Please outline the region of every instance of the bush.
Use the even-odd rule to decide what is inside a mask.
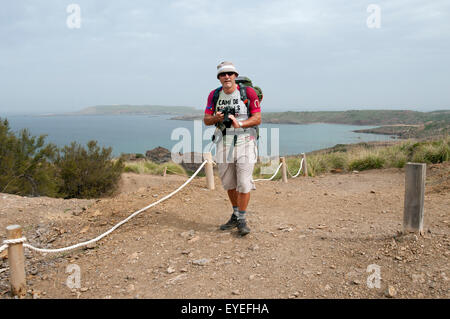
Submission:
[[[0,192],[5,192],[23,196],[27,195],[38,196],[42,195],[47,196],[58,196],[57,191],[61,181],[59,178],[56,170],[52,164],[57,152],[57,146],[50,144],[44,146],[45,134],[38,137],[31,136],[28,130],[24,129],[19,132],[18,136],[11,132],[8,121],[0,119]]]
[[[166,174],[172,174],[187,175],[186,171],[182,166],[172,162],[158,164],[151,161],[143,161],[138,163],[128,162],[125,163],[124,172],[130,172],[138,174],[149,174],[162,175],[166,166],[167,170]]]
[[[336,153],[327,154],[326,158],[327,164],[327,166],[331,169],[346,169],[347,163],[347,157],[345,153],[340,152],[336,152]]]
[[[89,141],[87,144],[87,150],[75,142],[72,142],[70,146],[65,146],[61,151],[55,163],[60,173],[63,183],[60,188],[59,192],[66,198],[92,198],[107,195],[111,195],[115,190],[124,167],[122,159],[113,162],[111,156],[112,148],[99,148],[96,141]]]
[[[368,154],[367,156],[357,159],[352,160],[349,165],[349,170],[353,171],[354,170],[361,171],[371,169],[375,169],[382,168],[384,164],[385,160],[382,158],[374,154]]]
[[[420,163],[441,163],[449,160],[450,154],[450,148],[447,142],[443,141],[436,142],[424,144],[421,144],[416,147],[412,156],[412,161]]]
[[[319,175],[328,171],[328,166],[326,160],[324,156],[316,155],[318,156],[312,156],[308,158],[307,157],[308,175],[313,177]]]
[[[408,158],[403,146],[404,145],[399,145],[401,146],[394,146],[385,148],[380,151],[380,156],[385,159],[385,163],[384,166],[387,167],[403,168],[408,161]]]

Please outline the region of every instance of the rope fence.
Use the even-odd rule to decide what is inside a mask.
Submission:
[[[203,167],[205,167],[208,189],[214,189],[214,184],[213,165],[217,165],[212,159],[211,153],[204,153],[205,160],[203,162],[191,177],[175,190],[169,194],[155,202],[133,213],[125,219],[121,221],[107,231],[90,240],[86,241],[66,247],[51,249],[38,248],[26,243],[27,239],[22,236],[22,228],[18,225],[12,225],[7,227],[7,238],[0,247],[0,253],[4,250],[8,248],[8,257],[10,264],[10,278],[13,295],[23,295],[26,290],[25,279],[24,254],[22,249],[28,248],[37,252],[44,253],[59,253],[64,252],[92,244],[100,240],[105,237],[137,215],[146,210],[157,205],[173,196],[180,191],[192,181],[196,177]],[[283,170],[283,181],[287,181],[286,171],[288,171],[284,157],[281,157],[281,162],[278,166],[274,174],[269,178],[252,180],[253,182],[264,181],[271,181],[278,173],[281,167]],[[296,175],[289,173],[293,179],[300,174],[305,158],[300,161],[300,167]],[[165,171],[169,170],[166,167]]]
[[[182,185],[176,189],[176,190],[157,201],[135,212],[125,219],[118,223],[113,227],[106,232],[100,235],[93,239],[70,246],[62,248],[56,249],[44,249],[38,248],[28,244],[23,244],[23,247],[29,248],[38,252],[45,253],[54,253],[63,252],[71,250],[94,243],[98,241],[103,238],[134,217],[140,213],[162,202],[176,194],[188,184],[192,181],[192,180],[200,171],[207,162],[206,159],[193,175]],[[11,240],[4,240],[4,245],[0,247],[0,252],[7,248],[9,244],[13,244],[22,243],[27,240],[23,236],[22,238]]]

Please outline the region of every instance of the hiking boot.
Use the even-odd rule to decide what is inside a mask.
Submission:
[[[238,222],[238,226],[237,224],[238,230],[240,235],[243,236],[247,235],[250,231],[250,230],[247,225],[245,219],[239,219]]]
[[[237,216],[233,213],[231,217],[227,223],[220,226],[221,231],[222,230],[226,230],[231,229],[238,226],[238,221]]]

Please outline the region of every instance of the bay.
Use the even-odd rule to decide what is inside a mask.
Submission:
[[[194,151],[194,135],[197,137],[197,143],[201,142],[201,148],[207,149],[214,127],[205,127],[201,121],[197,121],[196,135],[194,131],[194,121],[169,120],[173,115],[150,116],[146,115],[94,115],[72,116],[53,116],[9,115],[7,118],[13,131],[17,133],[21,129],[27,128],[31,134],[37,136],[43,134],[47,135],[46,142],[51,142],[60,147],[68,145],[73,141],[84,145],[91,140],[96,140],[101,147],[112,147],[112,156],[118,156],[122,153],[139,153],[143,154],[147,151],[159,146],[166,148],[170,150],[180,141],[178,136],[171,137],[173,132],[189,132],[192,138],[190,151]],[[351,132],[352,130],[372,128],[375,126],[362,126],[318,123],[302,125],[284,124],[271,124],[263,123],[260,127],[267,130],[267,154],[261,155],[269,155],[272,148],[271,138],[278,128],[279,136],[279,149],[280,155],[296,154],[331,147],[337,144],[390,140],[392,136]],[[201,135],[197,134],[201,129]],[[0,115],[2,119],[6,117]]]

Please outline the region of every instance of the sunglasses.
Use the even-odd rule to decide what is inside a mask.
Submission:
[[[219,76],[220,77],[227,75],[231,77],[231,76],[236,73],[232,72],[223,72],[225,73],[220,73]]]

